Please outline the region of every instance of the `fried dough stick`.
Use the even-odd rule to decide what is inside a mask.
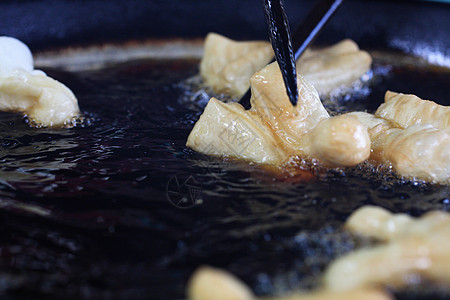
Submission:
[[[253,75],[251,79],[251,110],[246,110],[238,103],[223,103],[213,98],[209,102],[200,118],[194,127],[188,138],[187,146],[199,152],[212,155],[234,157],[258,163],[280,165],[294,155],[315,158],[330,166],[353,166],[367,159],[370,154],[370,140],[365,126],[354,117],[346,116],[339,116],[331,119],[320,101],[317,91],[302,76],[298,76],[299,98],[297,105],[292,106],[285,91],[281,73],[276,63],[272,63]]]
[[[7,111],[18,111],[23,113],[34,123],[41,126],[62,126],[71,123],[72,119],[80,115],[80,113],[77,100],[71,90],[61,83],[47,76],[44,72],[40,71],[34,70],[31,53],[27,46],[21,42],[13,38],[7,37],[0,37],[0,110]]]
[[[372,145],[372,153],[371,158],[379,163],[391,163],[397,173],[409,179],[423,180],[434,183],[450,184],[450,130],[449,126],[450,112],[449,107],[439,105],[431,101],[423,100],[413,95],[406,95],[388,91],[385,96],[386,102],[380,106],[374,115],[362,112],[356,112],[347,114],[358,118],[368,129]]]
[[[391,299],[389,295],[379,289],[380,285],[400,288],[410,283],[407,279],[415,274],[432,281],[445,284],[450,284],[450,214],[439,211],[428,212],[419,218],[413,218],[404,214],[393,214],[383,208],[372,206],[365,206],[354,212],[347,220],[345,228],[357,234],[377,239],[385,243],[371,248],[364,248],[350,253],[332,262],[325,272],[322,289],[308,293],[273,298],[288,300],[363,299]],[[188,295],[191,300],[219,299],[224,300],[230,299],[241,300],[256,299],[248,287],[232,275],[224,271],[208,267],[202,267],[197,270],[190,279],[188,286]]]
[[[450,107],[440,105],[432,101],[427,100],[423,100],[414,95],[398,93],[387,91],[385,95],[385,103],[381,104],[374,116],[385,119],[393,123],[395,127],[405,128],[417,124],[429,124],[436,128],[447,131],[450,130]]]
[[[200,73],[205,82],[218,93],[224,93],[239,98],[249,89],[251,76],[257,71],[261,70],[274,56],[272,48],[269,42],[261,41],[253,41],[237,42],[215,33],[209,33],[205,40],[204,54],[200,66]],[[307,50],[297,62],[297,72],[302,75],[316,88],[320,95],[326,95],[335,89],[342,86],[349,86],[367,72],[370,68],[372,59],[368,53],[360,50],[355,42],[347,39],[334,45],[318,50]]]
[[[330,290],[343,291],[370,286],[387,285],[398,288],[407,285],[411,276],[415,274],[432,281],[445,284],[450,284],[450,215],[444,212],[436,211],[427,213],[419,218],[415,219],[402,214],[395,215],[381,208],[368,206],[361,208],[352,214],[346,224],[347,228],[355,233],[379,239],[387,243],[370,248],[362,249],[350,253],[334,261],[326,270],[324,278],[325,287]]]
[[[318,291],[301,294],[294,294],[287,296],[282,296],[274,298],[256,298],[248,287],[233,275],[222,270],[209,267],[201,267],[193,274],[188,284],[188,298],[191,300],[242,300],[263,299],[267,300],[271,299],[288,300],[356,300],[362,299],[369,300],[387,300],[392,299],[389,295],[379,289],[371,288],[366,288],[342,292]]]

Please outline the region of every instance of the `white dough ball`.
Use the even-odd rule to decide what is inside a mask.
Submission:
[[[33,63],[33,59],[32,54],[28,46],[19,40],[15,38],[4,36],[0,36],[0,71],[3,70],[21,68],[29,72],[32,72],[34,68]]]

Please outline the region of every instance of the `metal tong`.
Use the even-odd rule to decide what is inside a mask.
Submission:
[[[275,55],[277,61],[281,71],[285,85],[287,94],[293,106],[297,105],[298,95],[296,68],[295,61],[301,56],[306,49],[315,39],[333,14],[344,0],[322,0],[315,6],[305,19],[295,31],[292,40],[288,22],[283,5],[282,0],[263,0],[265,15],[269,30],[269,35]],[[239,102],[246,109],[250,109],[250,101],[251,93],[249,89]]]

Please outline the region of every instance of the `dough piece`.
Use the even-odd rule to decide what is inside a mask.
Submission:
[[[245,284],[231,274],[222,270],[209,267],[202,267],[196,270],[189,281],[187,292],[189,300],[249,300],[254,299],[253,293],[251,291]]]
[[[28,72],[32,72],[34,68],[33,65],[33,59],[32,54],[28,47],[21,41],[11,37],[4,36],[0,36],[0,73],[8,73],[17,68],[21,68]]]
[[[305,147],[304,151],[311,156],[317,158],[325,164],[332,167],[339,166],[354,166],[370,157],[371,151],[371,141],[366,127],[355,117],[346,115],[342,115],[322,120],[316,127],[305,135],[304,143]]]
[[[364,112],[352,112],[350,113],[344,114],[355,117],[363,124],[367,127],[371,141],[371,145],[372,151],[370,159],[377,161],[379,163],[386,163],[386,157],[384,157],[384,148],[386,144],[386,137],[391,133],[399,133],[402,131],[398,128],[394,128],[392,123],[381,118],[376,117],[372,114]]]
[[[38,125],[45,126],[62,126],[71,122],[73,118],[80,115],[77,99],[71,91],[63,84],[47,76],[41,71],[33,70],[33,65],[31,53],[26,45],[15,39],[6,37],[0,37],[0,110],[9,111],[18,111],[24,113],[31,120]],[[11,60],[7,60],[9,55],[11,55]]]
[[[448,130],[442,130],[434,127],[430,124],[418,124],[410,126],[405,129],[394,127],[394,124],[385,120],[367,113],[359,112],[346,114],[357,117],[361,122],[367,126],[371,141],[372,153],[370,158],[381,163],[391,163],[396,172],[403,177],[415,180],[424,180],[433,183],[450,184],[450,135]]]
[[[413,218],[406,214],[393,214],[385,209],[377,206],[366,205],[353,212],[351,216],[347,220],[345,224],[345,228],[355,233],[380,240],[385,241],[389,241],[393,240],[405,232],[408,226],[415,222]]]
[[[295,294],[290,296],[284,297],[268,298],[264,298],[264,300],[274,299],[283,300],[363,300],[392,300],[393,298],[388,294],[380,289],[376,288],[363,288],[359,289],[344,291],[336,291],[320,290],[302,294]]]
[[[417,219],[411,220],[401,215],[397,216],[379,209],[365,208],[357,211],[354,216],[350,217],[347,227],[357,232],[389,241],[388,243],[369,248],[361,249],[346,255],[334,261],[325,272],[324,281],[326,288],[333,290],[351,290],[362,287],[384,285],[396,287],[401,287],[409,283],[408,279],[412,275],[419,275],[424,278],[441,283],[450,284],[450,214],[439,211],[430,212]],[[393,229],[387,229],[389,225],[394,225]],[[368,217],[369,221],[363,219]]]
[[[255,72],[261,69],[270,62],[273,56],[273,52],[269,42],[261,41],[237,42],[215,33],[209,33],[205,40],[204,55],[200,64],[200,73],[206,83],[214,89],[218,93],[225,93],[235,97],[239,97],[245,93],[249,87],[249,79]]]
[[[225,156],[234,157],[259,163],[274,164],[279,164],[286,159],[288,155],[281,145],[275,139],[267,127],[257,115],[254,111],[246,111],[242,106],[237,103],[224,103],[212,97],[190,134],[187,141],[187,146],[199,152],[210,155]]]
[[[382,156],[384,160],[391,162],[397,172],[402,176],[412,179],[419,179],[435,183],[450,184],[450,137],[447,132],[436,128],[429,124],[425,125],[417,124],[402,130],[397,128],[386,130],[375,137],[374,145],[383,149],[374,148],[374,151],[378,151]]]
[[[204,55],[200,65],[200,73],[206,83],[219,93],[226,93],[239,99],[249,88],[249,80],[254,73],[260,70],[273,59],[273,51],[269,42],[259,41],[237,42],[215,33],[209,33],[206,38]],[[322,95],[326,95],[335,89],[342,86],[349,86],[367,72],[370,68],[372,60],[368,53],[360,50],[355,42],[346,39],[330,47],[318,50],[307,50],[297,62],[297,73],[303,75],[317,90]]]
[[[339,117],[330,119],[315,90],[302,76],[298,76],[299,96],[298,104],[294,107],[290,102],[286,93],[281,73],[277,64],[273,63],[256,73],[251,79],[252,98],[251,99],[252,109],[247,111],[240,105],[236,103],[223,103],[213,98],[209,102],[199,120],[188,137],[187,146],[197,151],[207,154],[223,156],[230,156],[260,163],[280,165],[293,155],[308,156],[322,160],[326,164],[333,166],[343,166],[354,165],[366,159],[370,153],[370,141],[365,127],[354,117]],[[321,120],[327,120],[315,132],[316,136],[306,134],[318,125]],[[326,153],[334,150],[334,154]]]
[[[336,89],[342,86],[348,87],[363,75],[370,70],[372,59],[368,53],[360,50],[357,44],[353,40],[346,39],[332,46],[317,50],[307,51],[297,62],[297,72],[302,75],[316,88],[320,95],[327,95]]]
[[[423,100],[414,95],[408,95],[387,91],[385,95],[385,103],[381,104],[377,110],[375,116],[386,119],[398,127],[405,128],[415,124],[430,124],[439,129],[449,131],[450,129],[450,107],[440,105],[432,101],[427,100]]]
[[[257,299],[246,285],[230,273],[222,270],[209,267],[201,267],[192,275],[187,288],[188,299],[193,300],[248,300]],[[301,294],[296,294],[289,296],[281,296],[274,298],[258,298],[267,300],[271,299],[286,300],[358,300],[362,299],[369,300],[389,300],[393,298],[380,289],[370,288],[363,288],[349,291],[330,291],[322,290]]]
[[[362,112],[358,111],[356,112],[352,112],[344,114],[347,115],[355,117],[369,129],[372,129],[378,126],[379,127],[385,127],[390,128],[393,126],[390,122],[385,120],[381,118],[376,117],[372,114],[366,112]]]
[[[321,102],[318,94],[314,87],[306,80],[301,76],[297,76],[299,95],[297,104],[294,108],[287,95],[281,72],[277,63],[272,63],[260,71],[254,74],[250,80],[251,84],[251,107],[270,128],[270,129],[281,142],[286,147],[290,148],[292,152],[298,152],[302,147],[301,137],[307,132],[314,128],[320,121],[329,117],[329,116]]]
[[[187,146],[195,150],[206,154],[230,156],[260,163],[279,165],[290,156],[301,152],[301,136],[317,124],[321,119],[328,118],[328,114],[322,104],[315,89],[300,76],[298,77],[299,93],[299,101],[295,109],[286,95],[281,73],[276,63],[272,63],[252,77],[252,96],[251,101],[252,109],[246,111],[239,103],[223,103],[213,98],[209,102],[199,120],[188,137]]]
[[[5,76],[0,74],[0,110],[9,111],[19,111],[24,113],[34,122],[40,125],[49,126],[61,126],[71,122],[71,119],[80,115],[77,100],[73,94],[66,86],[55,80],[42,74],[32,74],[21,69],[17,69],[11,74]]]

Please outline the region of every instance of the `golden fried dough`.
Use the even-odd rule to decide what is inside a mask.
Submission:
[[[215,33],[209,33],[205,40],[204,54],[200,66],[200,73],[205,82],[218,93],[224,93],[236,97],[240,97],[246,92],[250,85],[249,81],[252,75],[263,68],[273,57],[273,51],[269,42],[261,41],[252,41],[238,42]],[[316,50],[307,50],[297,62],[297,73],[305,77],[317,90],[321,95],[325,95],[342,86],[348,87],[370,69],[372,59],[368,53],[360,50],[355,42],[347,39],[332,46]]]
[[[349,218],[346,227],[354,232],[387,241],[386,243],[369,248],[363,248],[350,253],[332,262],[325,272],[324,279],[325,287],[330,290],[353,290],[361,287],[385,285],[386,286],[401,287],[410,283],[409,278],[414,275],[418,275],[425,279],[450,285],[450,214],[439,211],[430,212],[417,219],[413,219],[403,215],[394,215],[384,209],[372,207],[366,207],[358,210]]]
[[[0,37],[0,110],[7,111],[16,111],[24,113],[29,119],[38,125],[43,126],[62,126],[72,121],[72,118],[79,116],[80,113],[77,100],[71,90],[61,83],[49,77],[42,71],[34,70],[31,53],[26,45],[15,39],[7,37]]]
[[[367,159],[370,154],[370,142],[366,127],[354,117],[347,116],[330,118],[322,104],[316,91],[302,76],[298,76],[299,100],[295,107],[291,104],[285,91],[284,83],[277,63],[272,63],[253,75],[250,81],[252,93],[251,102],[252,109],[246,111],[239,103],[223,103],[213,98],[209,102],[203,113],[188,137],[187,146],[202,153],[221,156],[230,156],[254,162],[276,165],[280,165],[290,157],[296,155],[318,159],[328,166],[350,166],[355,165]]]

